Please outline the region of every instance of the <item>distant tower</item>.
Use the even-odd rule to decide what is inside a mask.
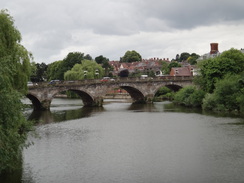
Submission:
[[[210,43],[211,51],[210,49],[210,54],[217,54],[219,52],[218,49],[218,43]]]

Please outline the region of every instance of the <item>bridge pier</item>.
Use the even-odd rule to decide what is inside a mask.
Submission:
[[[148,103],[153,103],[153,101],[154,95],[152,94],[148,94],[150,95],[145,96],[145,102]]]
[[[46,100],[41,101],[41,105],[40,110],[50,110],[51,100],[46,99]]]
[[[103,104],[103,98],[101,97],[96,97],[95,99],[94,97],[94,101],[92,105],[92,106],[101,107]]]

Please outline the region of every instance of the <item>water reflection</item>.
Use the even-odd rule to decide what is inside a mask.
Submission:
[[[175,103],[169,102],[161,102],[161,103],[164,107],[164,112],[173,112],[190,113],[196,113],[205,115],[209,116],[220,117],[225,117],[238,118],[243,117],[238,113],[221,112],[209,111],[205,111],[200,108],[192,108],[174,104]],[[158,104],[160,104],[159,102]]]
[[[33,121],[37,124],[46,124],[54,122],[59,122],[64,121],[71,120],[88,117],[95,113],[101,112],[105,109],[102,107],[83,107],[81,108],[70,110],[50,111],[33,111],[28,118],[28,120],[32,120]]]
[[[156,109],[154,104],[131,104],[128,108],[129,111],[138,112],[155,112]]]
[[[36,127],[41,138],[35,139],[34,145],[25,150],[23,154],[24,159],[22,172],[16,173],[6,178],[0,178],[0,182],[21,182],[25,183],[46,182],[98,182],[102,183],[113,182],[123,183],[140,182],[170,182],[181,183],[196,182],[200,183],[211,182],[219,182],[223,183],[234,182],[243,182],[242,172],[244,161],[244,145],[243,141],[244,123],[243,118],[220,117],[212,115],[206,115],[199,110],[194,110],[174,105],[168,102],[159,102],[152,104],[134,104],[121,102],[117,103],[108,102],[101,108],[84,108],[78,105],[74,105],[74,101],[70,101],[71,107],[58,101],[50,111],[29,113],[29,119],[35,120],[39,124],[45,124]],[[67,121],[64,123],[54,123],[54,122]]]
[[[163,103],[164,107],[164,111],[167,112],[178,112],[191,113],[195,113],[202,114],[202,110],[198,108],[190,108],[178,105],[173,104],[175,103],[169,102],[165,102]]]
[[[22,165],[23,167],[23,162],[22,155],[18,160],[14,160],[16,161],[16,170],[14,171],[9,171],[11,172],[6,171],[5,173],[5,171],[0,174],[0,182],[3,183],[21,183],[23,172]]]

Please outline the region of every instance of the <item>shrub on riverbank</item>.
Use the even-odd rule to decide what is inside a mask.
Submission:
[[[201,107],[203,99],[205,95],[205,92],[202,90],[198,89],[194,86],[190,86],[183,88],[176,93],[174,97],[174,103],[187,106],[188,107]]]
[[[170,100],[170,101],[172,100],[174,96],[174,92],[172,91],[168,88],[164,86],[165,87],[161,87],[157,92],[155,95],[154,100],[155,101]]]
[[[237,112],[243,111],[244,101],[244,92],[243,83],[240,75],[228,75],[223,79],[218,81],[215,85],[215,89],[213,93],[206,96],[203,101],[203,109],[207,110],[222,111],[239,111]]]

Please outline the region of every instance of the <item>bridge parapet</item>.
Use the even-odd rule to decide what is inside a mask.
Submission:
[[[132,83],[137,82],[137,83],[144,82],[152,82],[152,81],[156,82],[175,81],[191,81],[193,80],[193,76],[163,76],[159,77],[150,77],[142,79],[143,78],[137,77],[131,77],[119,78],[109,81],[103,81],[100,79],[95,79],[77,80],[61,81],[57,81],[54,83],[44,82],[40,82],[37,84],[32,86],[28,86],[28,88],[38,88],[56,86],[62,86],[81,85],[98,84],[119,83],[124,82],[128,83]]]

